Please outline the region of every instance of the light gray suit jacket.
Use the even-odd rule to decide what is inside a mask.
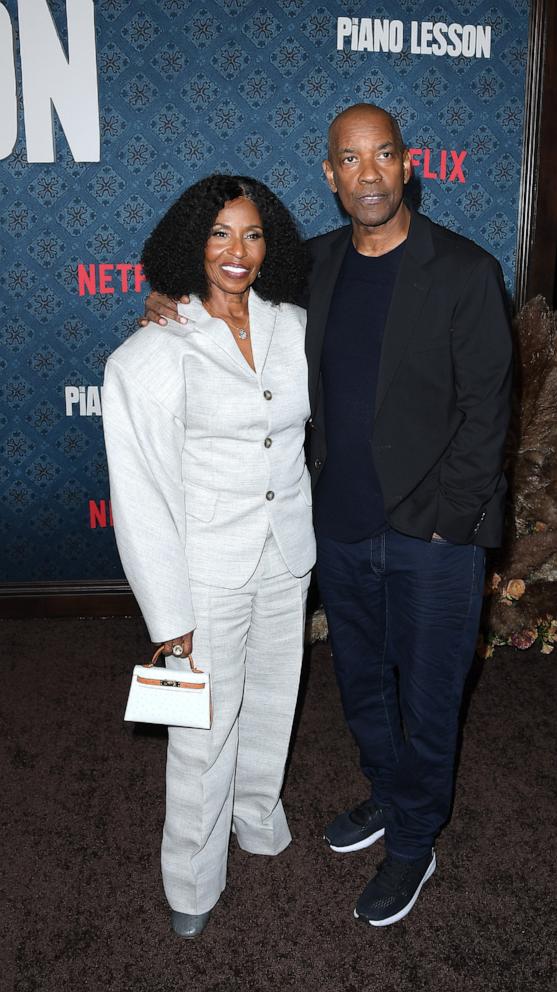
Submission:
[[[165,641],[196,628],[189,579],[233,589],[242,585],[254,574],[270,525],[288,570],[297,577],[306,574],[316,561],[311,516],[311,488],[303,451],[305,423],[309,416],[307,368],[304,350],[305,311],[291,304],[274,306],[258,298],[252,290],[248,299],[255,372],[247,365],[226,323],[209,316],[196,297],[179,311],[189,318],[186,326],[171,321],[166,329],[152,323],[134,333],[107,361],[103,394],[103,416],[115,534],[124,571],[138,601],[153,641]]]

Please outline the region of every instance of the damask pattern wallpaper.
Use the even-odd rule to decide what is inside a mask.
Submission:
[[[527,0],[432,2],[341,3],[334,0],[262,0],[99,0],[94,4],[101,141],[100,162],[75,162],[62,127],[54,115],[56,158],[53,163],[27,162],[18,38],[18,4],[4,2],[14,32],[19,123],[16,147],[0,163],[0,305],[1,309],[0,464],[2,581],[110,579],[122,576],[111,528],[108,484],[102,437],[100,386],[106,357],[135,327],[146,289],[137,261],[145,238],[163,212],[187,185],[213,171],[248,173],[264,180],[286,201],[307,237],[326,231],[344,222],[320,172],[327,124],[338,111],[355,102],[375,102],[396,114],[414,161],[414,196],[429,217],[476,240],[500,259],[510,293],[513,287],[528,28]],[[48,3],[63,46],[67,42],[65,2]]]

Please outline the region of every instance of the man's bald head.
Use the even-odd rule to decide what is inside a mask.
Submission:
[[[337,132],[343,123],[358,119],[364,122],[367,117],[371,121],[376,122],[379,117],[389,123],[391,128],[394,143],[400,153],[404,152],[405,146],[398,122],[392,114],[373,104],[361,103],[349,107],[336,116],[329,126],[328,133],[328,155],[330,159],[334,149]]]
[[[411,176],[411,165],[409,153],[405,148],[397,121],[391,114],[372,104],[359,104],[348,108],[334,119],[329,132],[329,158],[323,162],[323,168],[330,190],[338,196],[343,208],[352,220],[356,245],[370,239],[380,240],[383,248],[385,244],[396,246],[407,235],[410,213],[403,200],[404,188]]]

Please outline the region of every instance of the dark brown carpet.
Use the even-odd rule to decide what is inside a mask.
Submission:
[[[143,660],[149,645],[138,620],[48,620],[3,622],[2,699],[4,766],[1,827],[4,852],[4,906],[0,919],[4,947],[0,983],[5,992],[179,992],[230,992],[293,989],[303,992],[485,992],[546,992],[555,987],[555,838],[557,834],[554,683],[555,658],[502,652],[485,664],[471,697],[465,729],[453,819],[437,845],[439,868],[407,920],[379,931],[352,919],[353,903],[382,854],[381,842],[369,851],[345,856],[330,854],[321,838],[322,825],[334,814],[367,794],[352,742],[344,727],[326,645],[314,648],[284,796],[295,843],[276,860],[247,855],[231,840],[228,886],[203,937],[192,944],[170,934],[158,863],[163,810],[165,732],[148,728],[134,732],[121,722],[132,663]]]

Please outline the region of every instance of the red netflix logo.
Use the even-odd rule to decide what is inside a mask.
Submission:
[[[90,529],[113,527],[113,523],[112,510],[110,500],[101,499],[98,503],[94,500],[90,499],[88,503],[89,513],[89,523]]]
[[[409,152],[412,169],[421,173],[424,179],[433,180],[437,179],[465,183],[466,179],[463,170],[463,162],[467,155],[467,150],[460,151],[444,149],[436,151],[429,148],[410,148]]]
[[[100,295],[114,294],[117,290],[123,293],[133,292],[138,293],[142,291],[142,284],[147,281],[141,264],[123,263],[105,263],[84,265],[80,263],[77,268],[78,282],[78,291],[80,296],[101,294]]]

